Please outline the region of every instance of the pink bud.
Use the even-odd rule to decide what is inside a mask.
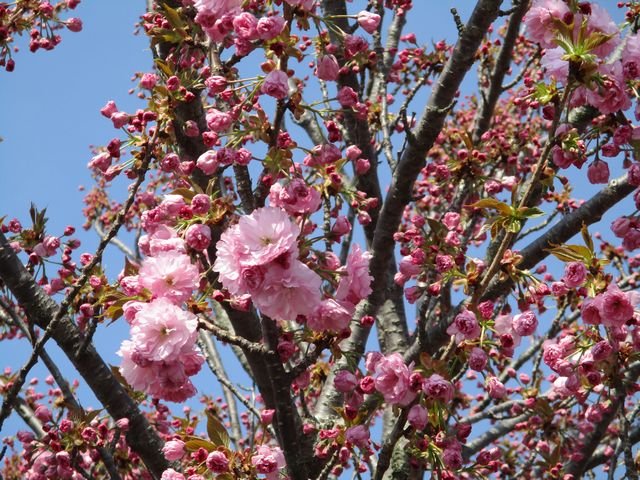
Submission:
[[[357,20],[359,24],[367,33],[372,34],[376,31],[380,23],[381,19],[380,15],[366,11],[360,11],[357,16]]]

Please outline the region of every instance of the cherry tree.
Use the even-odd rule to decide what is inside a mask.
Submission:
[[[0,428],[13,412],[25,423],[17,435],[3,434],[2,477],[34,480],[87,478],[189,480],[246,478],[289,479],[364,478],[580,478],[603,473],[638,479],[640,328],[635,289],[640,262],[640,193],[640,106],[640,3],[621,3],[609,11],[597,3],[571,0],[478,0],[466,19],[453,8],[449,20],[457,30],[456,42],[435,41],[409,29],[412,0],[159,0],[147,2],[138,27],[148,37],[154,69],[134,74],[141,109],[124,112],[111,100],[99,111],[116,132],[94,151],[87,165],[96,181],[84,199],[85,228],[99,232],[98,250],[83,253],[72,226],[52,232],[44,211],[34,206],[21,218],[0,217],[0,333],[6,350],[15,342],[30,343],[31,357],[0,375]],[[31,52],[58,48],[63,30],[80,31],[83,23],[71,13],[79,1],[0,3],[0,63],[9,73],[21,64],[13,41],[28,35]],[[100,354],[100,338],[116,322],[129,328],[119,350],[120,364],[110,366]],[[26,383],[39,361],[49,370],[45,391]],[[47,352],[55,341],[77,371],[63,371]],[[95,405],[80,401],[75,376],[95,394]],[[102,258],[108,246],[119,249],[120,264],[106,265]],[[249,390],[234,369],[241,369],[254,386]],[[194,375],[209,370],[207,382],[195,382]],[[225,400],[215,401],[214,379]],[[464,96],[463,80],[477,86]]]

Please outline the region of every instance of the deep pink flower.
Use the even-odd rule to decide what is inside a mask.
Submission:
[[[440,400],[445,403],[449,403],[453,399],[454,391],[453,385],[438,374],[432,374],[423,384],[423,390],[427,398],[434,400]]]
[[[260,91],[265,94],[273,97],[279,100],[281,100],[287,97],[289,92],[288,77],[286,73],[280,70],[272,70],[265,78]]]
[[[484,370],[488,362],[488,357],[484,350],[478,347],[474,347],[471,352],[469,356],[469,366],[472,370],[480,372]]]
[[[358,384],[357,378],[354,374],[347,370],[340,370],[336,375],[334,379],[334,384],[337,390],[344,393],[353,391]]]
[[[459,470],[462,466],[463,460],[460,448],[445,448],[442,455],[442,459],[444,464],[447,469],[454,471]]]
[[[165,297],[175,303],[181,303],[189,298],[194,288],[198,286],[199,274],[197,266],[193,265],[189,257],[181,253],[174,251],[167,252],[162,252],[154,257],[149,257],[144,260],[139,272],[139,283],[144,287],[151,291],[154,297]]]
[[[481,330],[475,314],[467,309],[463,309],[455,318],[452,324],[448,327],[447,332],[450,335],[455,335],[458,343],[464,340],[473,340],[479,337]]]
[[[337,80],[340,67],[337,60],[335,56],[331,54],[327,54],[322,56],[318,58],[316,68],[316,75],[320,80],[329,81],[333,81]]]
[[[233,118],[231,114],[212,108],[207,111],[206,117],[206,121],[208,128],[214,132],[219,133],[223,133],[227,131],[231,126],[233,122]]]
[[[593,90],[588,90],[586,96],[587,102],[595,107],[603,114],[609,114],[617,112],[619,110],[628,110],[631,106],[631,101],[626,91],[626,86],[621,66],[619,62],[612,64],[604,64],[599,67],[599,72],[606,77],[602,85],[596,85]]]
[[[242,12],[234,17],[233,22],[233,28],[239,38],[250,41],[258,38],[257,26],[258,22],[257,18],[249,12]]]
[[[608,163],[599,159],[597,159],[589,165],[587,171],[587,175],[588,179],[591,184],[604,184],[608,183],[610,174]]]

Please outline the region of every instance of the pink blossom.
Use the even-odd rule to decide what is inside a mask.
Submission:
[[[303,160],[304,165],[311,167],[333,164],[342,158],[342,154],[339,148],[331,143],[326,143],[328,144],[317,145],[313,147],[311,151]]]
[[[445,403],[449,403],[453,399],[454,391],[453,385],[438,374],[432,374],[423,384],[423,390],[428,399],[439,400]]]
[[[262,40],[270,40],[278,36],[283,30],[286,23],[284,18],[275,14],[274,16],[264,17],[260,18],[256,28],[258,36]]]
[[[176,471],[172,468],[169,468],[162,473],[161,480],[185,480],[185,479],[184,475]]]
[[[599,295],[592,299],[586,299],[582,304],[581,309],[581,313],[583,321],[587,324],[598,325],[602,323],[601,311],[603,295]]]
[[[612,53],[620,43],[620,36],[618,26],[612,19],[607,10],[593,1],[590,5],[591,12],[587,19],[587,34],[591,34],[595,32],[599,32],[612,37],[600,46],[593,49],[593,53],[602,58],[606,57]],[[582,20],[581,15],[576,15],[575,22],[575,28],[578,29]]]
[[[627,36],[625,45],[621,56],[621,60],[623,67],[623,72],[626,79],[634,79],[640,76],[640,35],[636,34]]]
[[[612,283],[603,294],[600,313],[604,326],[617,327],[621,326],[633,316],[634,308],[627,293],[621,291],[616,285]]]
[[[472,370],[480,372],[484,370],[488,362],[488,357],[484,350],[478,347],[474,347],[471,352],[469,356],[469,366]]]
[[[217,450],[213,450],[207,457],[206,462],[207,468],[211,471],[215,473],[223,473],[228,471],[229,467],[229,460],[224,452]]]
[[[372,34],[376,31],[380,23],[381,19],[380,15],[371,12],[365,11],[360,11],[357,15],[357,19],[358,23],[367,33]]]
[[[235,32],[238,37],[247,40],[256,40],[258,36],[257,28],[258,22],[257,18],[249,12],[243,12],[233,17],[233,27]]]
[[[453,471],[458,470],[462,467],[463,460],[460,448],[453,448],[449,447],[444,449],[442,456],[443,462],[446,468]]]
[[[426,426],[428,421],[428,412],[426,408],[419,404],[415,404],[417,405],[413,405],[409,411],[407,418],[408,423],[415,429],[419,431],[423,430]]]
[[[191,208],[194,214],[206,214],[210,211],[211,201],[209,196],[205,194],[196,194],[191,201]]]
[[[498,315],[495,320],[494,327],[495,331],[500,335],[508,335],[512,338],[514,347],[519,345],[521,341],[521,337],[515,331],[513,327],[513,323],[512,318],[508,315]]]
[[[199,275],[197,266],[193,265],[189,257],[181,253],[174,251],[162,252],[155,257],[149,257],[144,260],[139,272],[139,283],[144,287],[150,290],[154,297],[165,297],[175,303],[181,303],[189,298],[194,288],[198,285]]]
[[[347,301],[355,305],[365,298],[372,292],[371,285],[373,278],[369,273],[369,262],[372,255],[368,252],[362,252],[358,244],[355,244],[347,258],[347,263],[344,270],[346,275],[342,275],[336,291],[335,299]]]
[[[587,170],[587,175],[588,179],[591,184],[604,184],[608,183],[610,174],[608,163],[599,159],[597,159],[590,164]]]
[[[455,335],[458,343],[464,340],[473,340],[479,337],[481,330],[475,314],[467,309],[463,309],[455,318],[452,324],[448,327],[447,332],[450,335]]]
[[[164,225],[158,225],[153,232],[147,239],[147,246],[140,245],[142,252],[146,255],[157,256],[164,252],[186,253],[185,252],[184,240],[178,236],[176,231],[173,229]],[[141,236],[141,243],[143,240]]]
[[[350,108],[356,105],[358,101],[358,94],[350,87],[346,86],[339,89],[337,97],[338,101],[343,108]]]
[[[168,461],[175,461],[179,460],[184,456],[185,452],[184,448],[185,444],[182,440],[171,440],[166,442],[162,450],[163,454]]]
[[[588,103],[594,106],[603,114],[609,114],[617,112],[619,110],[628,110],[631,106],[631,101],[625,90],[625,82],[622,73],[622,68],[619,62],[612,64],[604,64],[599,67],[599,72],[606,77],[602,85],[596,85],[593,90],[588,90],[586,95]]]
[[[563,85],[567,82],[569,71],[569,62],[562,58],[566,53],[562,47],[553,48],[545,50],[541,60],[541,63],[544,69],[546,77],[555,79],[559,83]]]
[[[357,425],[347,429],[345,432],[345,439],[349,442],[358,447],[362,449],[366,449],[369,444],[370,433],[366,426],[362,425]]]
[[[620,217],[613,221],[611,225],[611,229],[615,236],[619,238],[623,238],[628,232],[631,227],[631,220],[627,217]]]
[[[367,52],[369,46],[368,42],[362,37],[357,35],[346,35],[344,42],[344,49],[345,57],[349,58],[353,57],[359,53]]]
[[[514,332],[521,337],[526,336],[532,335],[536,330],[538,325],[538,321],[535,315],[532,311],[528,310],[524,312],[513,317],[512,322]]]
[[[231,126],[233,122],[233,118],[231,114],[212,108],[207,111],[206,117],[206,121],[208,128],[214,132],[219,133],[223,133],[227,131]]]
[[[334,379],[334,384],[337,390],[344,393],[353,391],[358,384],[358,380],[354,374],[347,370],[340,370],[336,375]]]
[[[344,302],[338,302],[332,299],[326,299],[319,304],[307,320],[307,324],[311,329],[319,331],[328,330],[339,332],[343,330],[348,326],[354,312],[353,306]]]
[[[195,250],[201,251],[206,249],[209,245],[211,241],[211,231],[209,226],[201,224],[192,224],[187,230],[185,234],[185,239],[188,245]]]
[[[105,105],[100,111],[101,114],[107,118],[110,118],[111,116],[112,115],[118,111],[118,109],[114,101],[108,101]]]
[[[460,222],[460,214],[455,212],[446,212],[441,221],[446,226],[448,230],[455,230],[459,226]]]
[[[210,150],[205,152],[199,156],[196,162],[196,166],[206,175],[213,175],[217,170],[219,166],[217,158],[217,154],[215,150]]]
[[[152,90],[155,86],[158,80],[157,75],[153,73],[146,73],[142,75],[140,83],[140,87],[144,89]]]
[[[335,56],[331,54],[321,56],[317,61],[316,70],[316,75],[320,80],[329,81],[333,81],[337,80],[340,67],[337,60]]]
[[[351,231],[352,227],[349,221],[346,216],[340,214],[336,219],[334,224],[331,229],[331,233],[339,237],[347,234]]]
[[[523,21],[527,28],[527,34],[532,41],[540,43],[545,48],[550,48],[556,46],[554,40],[555,40],[556,30],[554,24],[554,20],[562,20],[564,16],[570,12],[566,3],[561,0],[534,0]]]
[[[506,394],[506,389],[503,383],[499,381],[497,377],[493,376],[489,376],[486,381],[486,388],[488,392],[490,397],[494,399],[499,399],[503,398]]]
[[[385,401],[391,404],[407,405],[415,398],[416,394],[410,387],[410,372],[401,355],[397,353],[393,353],[379,359],[375,366],[374,374],[375,386],[378,391],[383,395]]]
[[[131,337],[136,346],[134,351],[142,358],[141,362],[169,360],[178,357],[184,348],[190,348],[195,342],[198,321],[195,315],[178,307],[165,298],[158,298],[150,303],[136,314],[135,322],[131,330]]]
[[[308,186],[304,180],[299,178],[293,178],[285,187],[278,183],[274,183],[271,187],[269,197],[271,205],[286,210],[290,215],[301,214],[309,214],[315,212],[320,208],[321,202],[320,194],[316,188]]]
[[[289,92],[288,77],[286,73],[280,70],[272,70],[265,78],[260,91],[265,94],[273,97],[279,100],[281,100],[287,97]]]
[[[271,266],[266,273],[261,289],[253,294],[252,298],[255,304],[262,313],[274,319],[289,320],[295,320],[298,315],[309,316],[320,302],[320,290],[322,279],[313,271],[299,260],[293,260],[289,268],[283,268],[278,265]]]
[[[570,288],[576,288],[582,285],[586,281],[587,275],[587,270],[582,262],[570,262],[565,266],[564,275],[562,279],[566,286]]]
[[[268,479],[275,480],[278,476],[278,470],[285,466],[285,459],[280,447],[270,447],[266,445],[260,445],[256,447],[256,454],[251,457],[251,463],[255,466],[258,473],[262,474],[266,474]]]

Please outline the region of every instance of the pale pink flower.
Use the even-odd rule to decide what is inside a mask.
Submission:
[[[369,273],[369,262],[372,255],[368,252],[363,252],[360,248],[358,244],[355,244],[352,249],[347,258],[347,263],[343,271],[347,274],[341,276],[335,295],[336,299],[343,300],[356,305],[365,298],[372,292],[371,285],[373,278]]]
[[[458,343],[464,340],[473,340],[479,337],[481,330],[475,314],[467,309],[463,309],[455,318],[451,325],[448,327],[447,332],[450,335],[455,335]]]
[[[335,56],[331,54],[321,56],[319,59],[318,57],[315,74],[320,80],[329,81],[333,81],[337,80],[340,67],[337,60]]]
[[[322,281],[321,277],[303,263],[294,259],[288,269],[283,268],[275,263],[267,271],[260,290],[252,294],[253,302],[262,313],[274,319],[287,320],[295,320],[298,315],[309,316],[320,302],[321,298],[320,288]]]
[[[602,323],[601,311],[602,307],[602,302],[603,296],[598,294],[595,298],[591,299],[585,299],[582,304],[581,309],[581,314],[583,321],[587,324],[598,325]]]
[[[622,68],[619,62],[612,64],[604,64],[599,67],[599,72],[606,76],[602,85],[596,85],[593,90],[588,90],[586,94],[587,102],[597,108],[602,114],[609,114],[617,112],[619,110],[628,110],[631,106],[631,101],[626,91],[626,87],[622,72]]]
[[[184,242],[182,238],[180,238],[175,230],[165,225],[158,225],[150,236],[144,241],[141,236],[140,242],[144,245],[139,245],[143,254],[150,256],[157,256],[164,252],[186,253]]]
[[[513,327],[512,317],[508,315],[498,315],[495,320],[494,327],[495,331],[500,335],[508,335],[512,338],[514,346],[518,346],[521,341],[521,337],[515,331]]]
[[[278,471],[286,465],[284,455],[279,447],[270,447],[266,445],[260,445],[256,447],[256,454],[251,457],[251,462],[255,467],[258,473],[266,475],[269,480],[275,480],[278,476]]]
[[[410,387],[410,372],[409,367],[405,364],[401,355],[397,353],[393,353],[379,359],[375,366],[374,373],[375,387],[383,396],[385,401],[391,404],[407,405],[415,398],[416,394]]]
[[[523,21],[527,28],[527,32],[528,36],[532,41],[540,43],[545,48],[551,48],[556,46],[555,43],[556,28],[554,25],[554,20],[562,20],[564,16],[571,12],[566,4],[561,0],[534,0]]]
[[[217,152],[213,150],[210,150],[205,152],[199,156],[196,162],[196,166],[206,175],[212,175],[218,170],[219,164],[217,158]]]
[[[147,362],[144,367],[140,365],[133,360],[136,356],[135,349],[135,344],[129,340],[124,340],[117,354],[123,358],[119,368],[120,372],[127,381],[134,389],[147,392],[154,381],[156,380],[161,363]]]
[[[319,331],[326,330],[331,330],[336,332],[340,332],[348,326],[353,314],[355,310],[352,305],[338,302],[332,299],[326,299],[319,304],[307,320],[307,324],[311,329]]]
[[[260,91],[265,94],[273,97],[279,100],[285,99],[288,95],[289,88],[288,81],[288,77],[286,73],[280,70],[272,70],[265,78]]]
[[[176,306],[164,298],[158,298],[150,303],[136,314],[135,322],[131,330],[131,336],[135,346],[135,353],[141,357],[143,366],[147,361],[163,361],[178,358],[183,349],[192,347],[195,342],[198,322],[195,315]]]
[[[325,143],[327,144],[317,145],[312,148],[311,151],[303,160],[304,165],[311,167],[333,164],[342,158],[342,151],[332,143]]]
[[[612,19],[607,10],[593,1],[590,5],[591,13],[587,18],[587,27],[586,29],[587,35],[596,32],[601,32],[612,37],[601,45],[591,51],[601,58],[605,58],[613,52],[620,43],[620,37],[618,25]],[[576,15],[574,28],[577,30],[582,22],[582,15]]]
[[[308,186],[304,180],[299,178],[294,178],[284,186],[279,183],[274,183],[271,187],[269,197],[271,205],[285,210],[291,215],[312,213],[318,210],[321,205],[321,199],[320,194],[316,188]]]
[[[185,443],[181,440],[171,440],[166,442],[162,449],[163,454],[168,461],[175,461],[180,459],[184,456],[185,452]]]
[[[560,47],[545,50],[541,59],[541,63],[548,78],[554,78],[559,83],[563,85],[566,84],[569,72],[569,62],[562,59],[563,56],[566,52]]]
[[[139,272],[139,283],[150,291],[156,297],[165,297],[175,303],[181,303],[189,298],[193,290],[198,285],[199,275],[197,266],[193,265],[188,256],[175,251],[161,252],[158,256],[146,258],[143,262]]]
[[[625,45],[621,56],[621,60],[623,67],[623,72],[626,79],[634,79],[640,76],[640,35],[636,34],[627,36]]]
[[[358,23],[367,33],[372,34],[376,31],[380,23],[381,19],[380,15],[370,12],[366,11],[362,11],[357,14],[357,19]]]

